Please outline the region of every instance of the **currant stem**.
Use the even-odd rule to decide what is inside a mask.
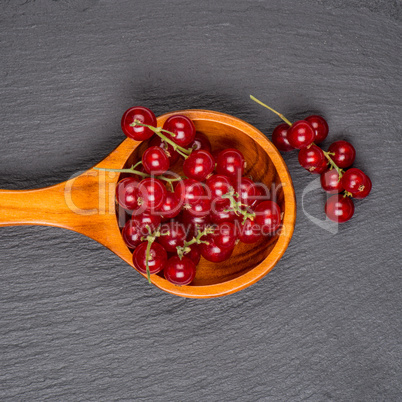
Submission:
[[[337,166],[330,156],[331,155],[333,155],[333,153],[329,152],[323,151],[324,154],[331,166],[337,171],[339,176],[339,180],[340,180],[344,172],[344,171]]]
[[[227,212],[232,211],[237,215],[243,215],[243,219],[242,223],[244,224],[246,220],[247,219],[254,220],[255,214],[254,212],[249,212],[245,209],[240,208],[243,207],[249,207],[245,204],[242,204],[242,203],[235,200],[235,197],[238,197],[238,195],[234,190],[232,186],[229,190],[229,192],[222,196],[222,198],[227,199],[229,199],[230,203],[230,208],[226,210]]]
[[[201,240],[201,236],[202,237],[210,233],[213,233],[214,229],[211,227],[207,227],[201,232],[198,230],[197,236],[193,237],[191,240],[187,241],[184,242],[183,246],[178,246],[176,247],[179,258],[182,259],[183,255],[191,251],[192,250],[188,247],[194,244],[210,244],[208,243],[210,242]]]
[[[257,103],[264,107],[268,109],[277,115],[286,123],[287,123],[291,128],[292,124],[286,117],[269,106],[265,104],[259,100],[254,97],[255,96],[250,95],[250,98]]]
[[[171,145],[175,151],[179,152],[180,154],[186,158],[190,155],[193,149],[186,149],[180,146],[170,139],[163,134],[161,133],[163,132],[167,133],[172,136],[174,137],[177,135],[173,133],[160,127],[153,127],[153,126],[142,123],[137,120],[136,120],[129,126],[136,127],[134,126],[139,126],[146,127],[152,131],[157,135],[165,142]]]

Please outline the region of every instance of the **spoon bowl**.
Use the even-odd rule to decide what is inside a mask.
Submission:
[[[173,114],[182,114],[192,119],[197,131],[207,135],[212,145],[212,149],[237,148],[242,152],[247,163],[244,175],[252,177],[255,182],[261,182],[268,188],[283,212],[281,231],[275,237],[267,237],[254,244],[238,244],[229,260],[216,264],[201,258],[194,281],[188,286],[176,286],[164,279],[162,274],[151,275],[151,280],[154,285],[169,293],[184,297],[197,298],[208,298],[222,296],[236,292],[254,283],[266,275],[277,263],[287,248],[293,233],[296,214],[295,194],[290,176],[285,163],[276,148],[261,132],[251,125],[239,119],[226,114],[204,110],[186,110],[169,113],[158,117],[158,126],[162,126],[165,120]],[[140,157],[147,144],[130,139],[126,139],[102,161],[85,172],[57,185],[35,190],[0,190],[0,226],[21,225],[47,225],[69,229],[90,237],[111,250],[122,259],[132,266],[132,253],[124,242],[121,233],[121,216],[116,208],[115,189],[122,174],[102,169],[120,169],[129,167]]]

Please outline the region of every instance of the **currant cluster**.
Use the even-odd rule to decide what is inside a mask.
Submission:
[[[121,126],[125,135],[137,141],[148,141],[140,160],[127,169],[105,169],[129,174],[117,183],[116,196],[117,204],[127,212],[129,217],[122,230],[122,236],[126,244],[133,252],[133,264],[141,273],[146,273],[150,282],[150,275],[162,272],[166,279],[175,285],[186,285],[192,282],[196,273],[196,267],[202,257],[209,261],[217,263],[229,259],[237,242],[253,243],[278,233],[281,225],[282,213],[280,208],[264,185],[244,176],[246,162],[243,155],[238,149],[230,148],[213,151],[207,135],[196,130],[192,121],[184,115],[173,115],[166,120],[162,127],[157,127],[157,121],[153,112],[147,108],[139,106],[128,109],[122,117]],[[177,171],[184,172],[180,176]]]
[[[324,151],[317,145],[327,138],[329,130],[328,125],[323,117],[316,115],[312,115],[302,120],[297,121],[293,124],[281,114],[252,96],[250,98],[275,113],[285,122],[277,126],[272,133],[272,141],[279,150],[284,152],[299,149],[298,159],[301,166],[313,174],[320,174],[321,187],[328,193],[333,194],[327,201],[325,205],[325,212],[330,220],[341,223],[350,220],[354,213],[354,204],[351,198],[360,199],[367,197],[371,190],[372,184],[369,176],[359,169],[350,167],[354,162],[356,153],[354,147],[348,141],[336,141],[330,145],[328,151]]]

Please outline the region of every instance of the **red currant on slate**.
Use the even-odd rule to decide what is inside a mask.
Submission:
[[[289,129],[287,137],[290,144],[292,146],[295,148],[301,149],[306,147],[310,145],[314,140],[314,131],[312,127],[306,120],[301,120],[294,123]]]
[[[206,184],[210,191],[212,200],[216,203],[226,202],[226,199],[222,198],[222,196],[228,193],[231,187],[231,183],[230,179],[226,176],[219,174],[217,174],[210,177],[206,180]]]
[[[281,211],[279,205],[273,201],[262,201],[255,209],[255,221],[261,228],[263,235],[269,235],[274,233],[279,227],[281,223]]]
[[[178,152],[174,150],[172,146],[169,144],[163,141],[162,140],[159,136],[155,135],[151,138],[151,139],[149,143],[149,147],[156,146],[157,146],[164,150],[169,159],[171,167],[178,160],[180,156]]]
[[[218,174],[224,175],[235,178],[243,176],[245,165],[245,161],[242,153],[236,149],[232,148],[227,148],[220,152],[217,157],[217,163],[216,170]]]
[[[282,123],[277,126],[274,130],[272,134],[272,141],[275,146],[281,151],[286,152],[293,150],[294,148],[295,147],[291,146],[288,140],[288,132],[290,127],[287,123]]]
[[[349,142],[341,140],[342,141],[337,141],[331,144],[327,151],[335,154],[330,157],[339,168],[347,168],[351,166],[354,162],[356,153],[354,147]]]
[[[341,180],[344,188],[347,192],[351,193],[353,197],[358,198],[365,198],[371,190],[371,181],[366,174],[359,169],[355,168],[351,168],[344,173]]]
[[[211,153],[211,148],[212,150],[211,144],[207,136],[204,134],[200,132],[196,132],[194,140],[190,146],[193,150],[198,150],[203,149]]]
[[[192,282],[195,276],[196,272],[196,266],[192,260],[185,256],[184,255],[181,259],[177,256],[173,256],[168,260],[164,269],[164,275],[167,280],[173,284],[181,286],[186,285]]]
[[[342,192],[344,190],[342,185],[342,181],[339,179],[339,175],[336,169],[332,169],[327,171],[322,174],[321,175],[320,180],[322,188],[327,192],[330,193],[334,194]]]
[[[366,182],[365,182],[363,191],[359,191],[359,192],[354,194],[353,197],[357,199],[362,199],[368,196],[370,192],[372,187],[372,183],[370,178],[366,175]]]
[[[328,125],[325,119],[320,116],[316,115],[312,115],[304,119],[313,127],[314,133],[314,143],[318,144],[325,140],[328,134],[329,130]]]
[[[328,163],[324,153],[321,148],[313,144],[310,147],[303,148],[299,151],[298,158],[300,165],[311,173],[316,174],[320,174],[324,172],[327,168]]]
[[[149,139],[154,133],[147,127],[139,126],[130,126],[136,120],[143,124],[146,124],[155,127],[157,126],[157,120],[155,114],[149,109],[141,106],[137,106],[128,109],[123,115],[121,121],[121,126],[124,134],[128,137],[133,139],[137,141],[143,141]]]
[[[327,201],[325,205],[325,212],[329,219],[333,220],[331,221],[342,223],[348,221],[353,216],[354,210],[354,206],[353,202],[349,197],[345,197],[341,195],[337,194],[330,197]]]
[[[117,201],[121,207],[127,210],[135,210],[139,208],[137,201],[140,194],[138,187],[139,181],[132,177],[128,177],[119,181],[116,187],[116,197]]]
[[[146,149],[142,157],[142,163],[146,172],[150,174],[159,175],[163,174],[169,169],[170,163],[167,155],[163,149],[157,146],[153,146]]]
[[[166,219],[170,219],[175,217],[179,214],[181,210],[181,206],[182,206],[180,201],[173,192],[167,192],[167,194],[163,203],[158,212],[164,220]]]
[[[184,225],[176,221],[170,221],[172,222],[165,223],[161,225],[160,230],[161,236],[157,238],[158,243],[159,243],[164,247],[167,252],[177,252],[176,246],[183,246],[184,242],[186,238],[186,233]]]
[[[194,141],[196,131],[193,123],[188,117],[181,115],[173,115],[167,119],[163,125],[163,129],[171,132],[175,134],[174,138],[169,133],[163,133],[178,145],[183,147],[187,146]]]
[[[154,242],[151,246],[149,254],[148,265],[150,273],[153,274],[160,272],[164,267],[167,261],[167,253],[165,249],[159,244]],[[146,267],[147,253],[146,253],[148,242],[143,242],[138,246],[136,247],[133,253],[133,265],[142,273],[146,273]]]
[[[217,262],[221,262],[227,260],[231,255],[233,251],[233,248],[228,248],[220,247],[216,244],[213,236],[208,234],[205,238],[206,243],[200,244],[200,248],[201,254],[206,260],[217,263]]]
[[[239,240],[244,243],[249,244],[254,243],[261,239],[262,237],[261,227],[254,220],[250,220],[248,217],[245,222],[240,226]]]
[[[207,196],[206,191],[202,183],[193,179],[188,178],[178,182],[175,188],[175,195],[182,203],[186,204],[193,205],[199,202],[199,201]]]
[[[184,161],[183,166],[183,171],[185,175],[189,178],[201,181],[205,180],[213,171],[215,167],[215,162],[212,156],[208,151],[200,149],[193,151],[189,157]]]

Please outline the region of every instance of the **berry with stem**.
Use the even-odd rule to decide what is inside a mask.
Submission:
[[[153,135],[153,131],[151,127],[155,128],[157,124],[157,120],[155,115],[150,109],[140,106],[135,106],[137,107],[132,107],[125,111],[122,117],[121,122],[121,127],[124,134],[129,138],[131,138],[137,141],[143,141],[149,139]],[[145,125],[142,126],[138,125],[131,125],[136,121]]]
[[[211,175],[215,167],[215,162],[211,154],[205,150],[202,149],[193,151],[191,155],[184,161],[183,166],[183,172],[186,177],[199,181],[203,181],[210,175]]]
[[[151,146],[145,150],[142,156],[142,164],[146,172],[150,174],[156,175],[160,175],[164,173],[169,169],[170,165],[169,159],[167,155],[163,149],[157,146]]]
[[[299,151],[298,158],[300,165],[311,173],[316,174],[320,174],[327,170],[328,163],[323,151],[321,148],[314,144],[313,144],[308,147],[304,148]]]
[[[194,280],[196,273],[196,266],[194,262],[190,258],[186,257],[179,258],[178,256],[172,256],[167,262],[163,271],[165,279],[174,284],[180,286],[188,285]]]
[[[353,163],[355,159],[356,153],[355,149],[352,144],[346,141],[340,140],[335,142],[330,145],[328,151],[334,163],[340,168],[346,168],[350,167]]]

